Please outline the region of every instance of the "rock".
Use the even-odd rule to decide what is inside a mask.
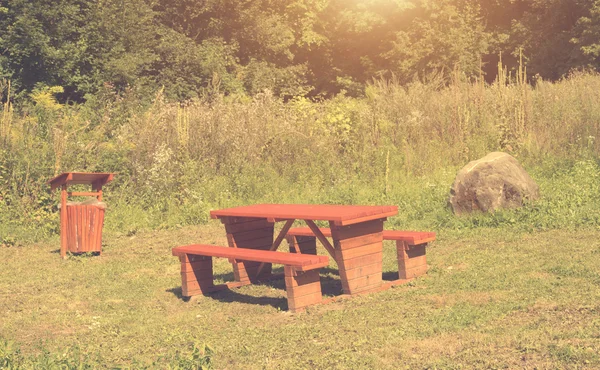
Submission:
[[[452,186],[448,203],[456,214],[470,213],[474,211],[492,212],[500,208],[514,208],[522,206],[525,199],[533,200],[539,198],[539,187],[518,162],[515,158],[508,154],[500,152],[493,152],[480,159],[470,162],[459,171]]]

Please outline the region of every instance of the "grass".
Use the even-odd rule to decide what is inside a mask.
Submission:
[[[490,229],[440,233],[436,242],[428,249],[429,273],[424,277],[398,288],[313,307],[301,314],[288,313],[283,282],[249,286],[185,302],[181,298],[178,260],[170,255],[171,247],[199,241],[224,245],[226,241],[223,225],[212,221],[203,226],[139,233],[133,235],[110,233],[106,235],[103,257],[71,257],[64,262],[57,254],[58,240],[22,247],[0,247],[4,268],[0,278],[0,362],[28,367],[50,367],[68,363],[70,367],[190,368],[209,359],[215,368],[596,368],[600,367],[600,248],[598,230],[557,230],[531,233]],[[337,294],[340,286],[334,263],[322,274],[325,295]],[[384,275],[390,277],[397,268],[392,244],[385,244]],[[231,267],[224,258],[215,260],[215,273],[219,280],[232,280]]]

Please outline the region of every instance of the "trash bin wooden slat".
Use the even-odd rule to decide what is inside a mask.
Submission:
[[[49,181],[52,191],[60,187],[61,191],[61,247],[60,251],[61,257],[66,258],[66,252],[77,253],[96,252],[102,254],[102,230],[104,221],[105,207],[102,198],[103,193],[102,186],[113,180],[114,175],[110,173],[94,173],[66,172]],[[67,192],[68,185],[85,184],[92,186],[92,192]],[[80,203],[67,202],[68,196],[77,196],[96,197],[93,203],[86,202]]]

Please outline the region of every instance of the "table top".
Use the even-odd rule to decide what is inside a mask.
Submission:
[[[342,226],[397,215],[398,211],[397,206],[368,206],[346,205],[321,205],[299,204],[258,204],[256,205],[243,206],[219,210],[214,210],[210,212],[211,218],[234,217],[240,217],[263,218],[280,220],[299,219],[307,219],[315,221],[331,221],[338,225]]]

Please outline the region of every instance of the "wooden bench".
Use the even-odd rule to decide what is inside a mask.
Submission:
[[[402,231],[389,230],[383,230],[383,240],[395,240],[396,244],[399,272],[399,279],[411,279],[425,274],[428,268],[426,260],[426,248],[428,243],[435,240],[436,233],[432,232]],[[315,235],[309,227],[302,227],[300,228],[293,228],[288,231],[286,236],[291,252],[306,254],[316,254],[316,239]],[[331,229],[327,228],[319,228],[325,237],[332,237]]]
[[[245,262],[275,263],[284,265],[285,281],[289,311],[294,312],[302,311],[307,306],[322,302],[322,296],[319,269],[328,265],[328,256],[322,256],[298,254],[242,248],[236,248],[208,245],[190,245],[172,248],[172,254],[179,257],[181,262],[182,292],[183,297],[189,297],[215,291],[245,285],[251,282],[233,283],[222,285],[213,285],[213,272],[212,257],[228,258],[232,263]]]

